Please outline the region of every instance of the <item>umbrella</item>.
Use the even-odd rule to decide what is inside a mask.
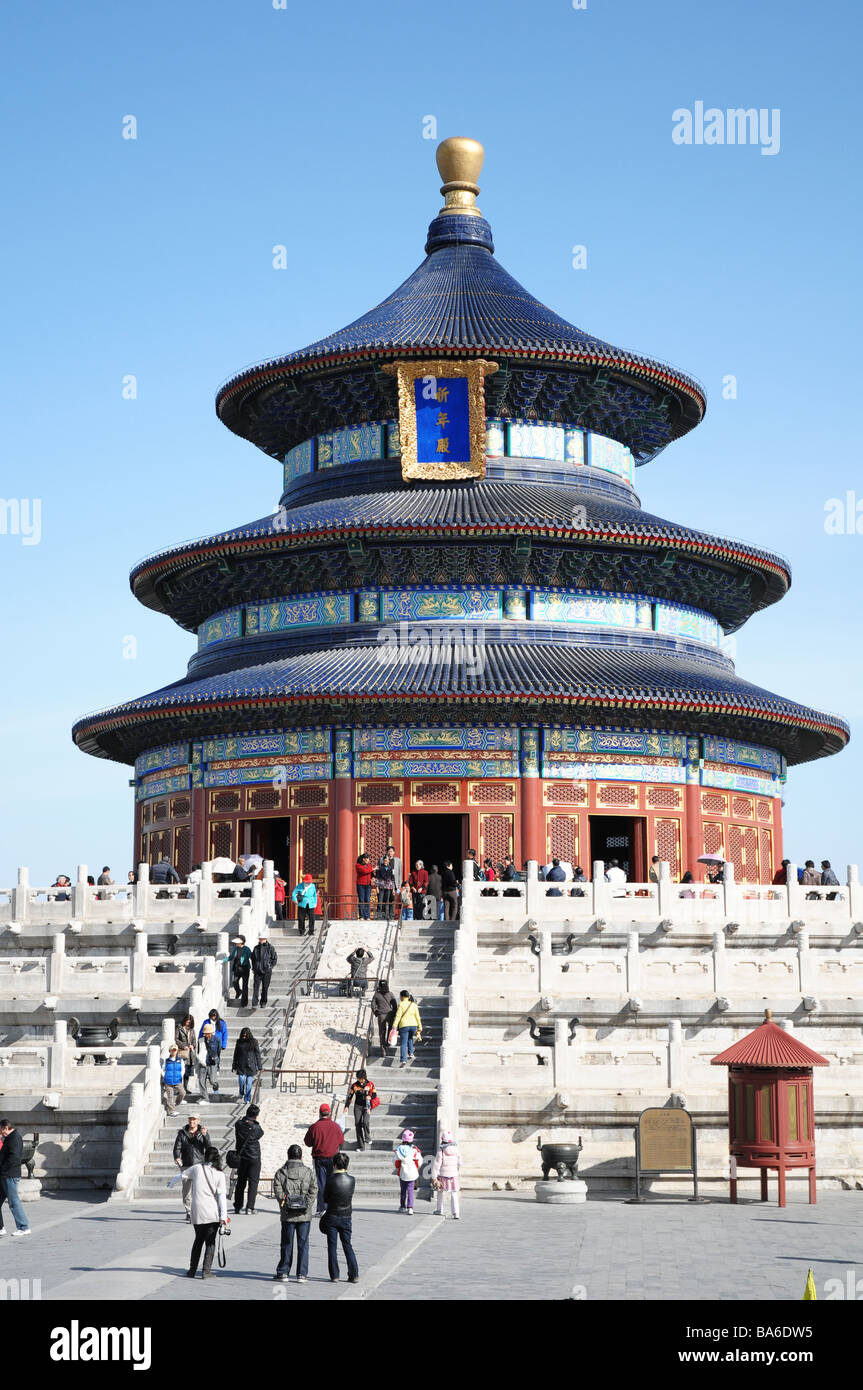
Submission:
[[[256,854],[246,855],[246,868],[251,871],[252,869],[256,872],[262,868],[263,862],[263,856]]]
[[[722,864],[726,862],[722,855],[714,854],[705,854],[700,856],[696,862],[707,864]]]
[[[235,866],[235,862],[231,859],[225,856],[216,858],[212,862],[212,872],[221,874],[228,873],[233,873]]]

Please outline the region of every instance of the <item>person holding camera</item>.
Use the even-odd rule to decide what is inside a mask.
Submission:
[[[317,1198],[317,1179],[312,1168],[302,1163],[302,1148],[297,1144],[292,1144],[287,1151],[287,1163],[276,1172],[273,1181],[273,1193],[279,1205],[281,1226],[280,1260],[274,1277],[275,1281],[288,1282],[293,1256],[295,1235],[297,1249],[296,1282],[307,1282],[310,1225]]]
[[[203,1162],[183,1170],[183,1178],[191,1183],[191,1217],[195,1232],[187,1277],[195,1278],[200,1257],[203,1249],[202,1279],[212,1278],[212,1266],[215,1253],[217,1234],[221,1226],[227,1228],[229,1223],[225,1174],[222,1169],[220,1156],[216,1147],[208,1147],[205,1153]]]

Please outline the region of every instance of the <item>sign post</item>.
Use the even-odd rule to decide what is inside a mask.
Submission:
[[[628,1199],[632,1203],[643,1203],[647,1200],[641,1189],[642,1178],[655,1177],[668,1173],[692,1173],[695,1194],[687,1200],[700,1203],[706,1200],[698,1195],[696,1132],[691,1115],[687,1110],[653,1107],[642,1111],[635,1128],[636,1164],[636,1192],[634,1198]]]

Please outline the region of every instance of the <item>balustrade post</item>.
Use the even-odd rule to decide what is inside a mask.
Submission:
[[[738,917],[740,909],[740,891],[735,879],[734,865],[730,860],[724,864],[722,891],[723,907],[726,919]]]
[[[77,880],[71,889],[71,918],[83,921],[90,915],[91,893],[95,892],[87,885],[87,865],[83,864],[77,866]]]
[[[146,920],[150,913],[150,888],[149,865],[141,862],[138,866],[137,880],[135,886],[134,915],[142,920]]]
[[[67,1050],[67,1026],[65,1020],[55,1020],[53,1026],[53,1035],[49,1050],[48,1082],[49,1088],[62,1090],[65,1080],[65,1066]]]
[[[628,935],[626,958],[626,973],[627,991],[630,996],[641,987],[641,965],[639,947],[639,932],[631,931]]]
[[[272,920],[276,918],[275,905],[275,869],[273,860],[264,860],[263,867],[263,890],[264,910],[266,917]]]
[[[534,860],[528,860],[526,871],[525,902],[525,908],[528,916],[538,916],[543,908],[543,904],[540,900],[541,893],[538,875],[538,863]]]
[[[20,924],[25,923],[30,919],[30,904],[31,894],[29,878],[29,867],[18,867],[17,886],[12,889],[11,916],[12,921]]]
[[[65,964],[66,958],[66,939],[64,934],[58,933],[52,936],[52,950],[48,960],[47,994],[60,997],[64,991]]]
[[[727,990],[728,972],[727,968],[726,939],[724,931],[720,929],[713,932],[712,939],[713,969],[713,982],[714,990],[717,995],[724,995]]]
[[[804,926],[797,932],[798,971],[800,992],[804,995],[810,995],[814,993],[809,944],[809,929]]]
[[[670,916],[676,903],[676,887],[671,878],[670,863],[661,860],[658,867],[658,881],[657,904],[659,917],[665,917]]]
[[[608,918],[612,908],[612,900],[610,892],[610,886],[605,880],[605,865],[603,861],[594,861],[592,867],[592,909],[595,916],[604,918]]]
[[[462,866],[461,903],[461,914],[463,919],[465,912],[474,909],[479,897],[479,883],[474,877],[474,861],[464,860]]]
[[[202,877],[201,882],[196,885],[197,897],[196,911],[199,918],[202,922],[208,921],[211,915],[214,890],[211,861],[202,862],[201,869]]]
[[[538,961],[538,987],[540,995],[554,988],[552,949],[552,933],[550,929],[540,928],[536,933],[540,950]]]
[[[670,1020],[668,1027],[668,1074],[670,1091],[683,1092],[685,1088],[685,1069],[684,1046],[682,1036],[682,1025],[680,1020]]]
[[[859,881],[858,865],[849,863],[847,870],[848,901],[849,915],[852,921],[863,919],[863,887]]]
[[[175,1021],[172,1017],[168,1016],[162,1019],[161,1034],[161,1049],[167,1055],[171,1045],[175,1043],[175,1030],[176,1026]]]
[[[148,950],[148,935],[146,931],[136,932],[130,965],[130,985],[132,993],[140,993],[145,991],[148,981],[148,969],[149,965]]]
[[[563,1018],[554,1018],[553,1079],[556,1088],[567,1085],[570,1079],[570,1061],[568,1040],[569,1032],[567,1020]]]
[[[230,978],[228,961],[226,958],[221,965],[220,976],[217,972],[216,981],[216,988],[223,998],[227,998],[230,990]],[[217,938],[216,958],[217,962],[223,957],[229,957],[231,948],[230,941],[230,933],[226,931],[220,931]]]

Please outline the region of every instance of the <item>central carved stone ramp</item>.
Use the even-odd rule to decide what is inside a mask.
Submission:
[[[410,1128],[424,1157],[433,1156],[437,1141],[437,1095],[443,1020],[448,1011],[452,955],[457,924],[426,921],[401,922],[396,959],[390,971],[390,988],[396,996],[405,988],[415,997],[421,1014],[423,1041],[415,1050],[417,1059],[403,1068],[398,1064],[398,1046],[381,1059],[375,1023],[367,1068],[382,1103],[371,1115],[372,1147],[358,1152],[352,1112],[347,1125],[345,1149],[350,1155],[350,1168],[357,1180],[357,1203],[369,1198],[390,1198],[397,1207],[400,1189],[393,1168],[393,1154],[403,1129]],[[419,1187],[427,1192],[429,1182],[425,1174]]]

